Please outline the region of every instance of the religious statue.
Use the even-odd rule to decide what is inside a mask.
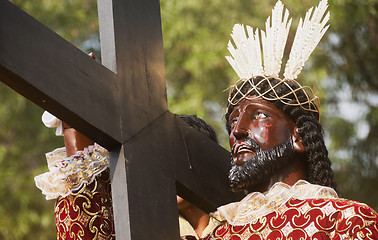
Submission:
[[[206,239],[378,239],[378,214],[367,205],[338,197],[333,173],[322,133],[322,128],[319,122],[319,101],[310,88],[302,86],[295,80],[309,56],[316,46],[328,27],[329,13],[325,13],[328,5],[326,0],[321,0],[315,10],[310,9],[303,20],[299,22],[298,28],[282,79],[279,76],[283,54],[291,21],[282,3],[278,1],[266,23],[266,31],[261,31],[261,42],[259,36],[259,30],[254,31],[250,26],[235,25],[232,33],[233,43],[229,42],[228,48],[232,56],[226,57],[240,78],[230,89],[225,117],[229,138],[233,166],[229,174],[230,187],[235,191],[245,191],[248,195],[240,201],[221,206],[212,216],[222,222]]]

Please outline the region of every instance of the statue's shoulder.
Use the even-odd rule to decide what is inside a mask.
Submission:
[[[316,198],[312,199],[299,200],[293,199],[288,202],[288,205],[292,206],[296,206],[298,208],[311,209],[315,208],[325,213],[325,215],[335,214],[336,213],[340,214],[344,217],[360,216],[364,218],[378,218],[377,212],[372,208],[366,204],[356,201],[346,199],[342,198]]]
[[[335,198],[337,199],[327,199],[328,202],[332,202],[335,208],[340,210],[343,211],[345,210],[346,211],[349,209],[350,212],[352,208],[356,213],[356,215],[366,215],[366,214],[377,217],[378,215],[376,211],[374,209],[367,205],[367,204],[352,200],[340,198]]]
[[[366,204],[351,200],[345,199],[339,199],[337,202],[335,199],[335,204],[340,210],[341,214],[339,214],[338,225],[338,229],[347,228],[350,230],[348,231],[355,233],[352,235],[358,239],[378,239],[378,216],[377,212]]]
[[[376,211],[372,208],[366,204],[356,201],[346,199],[338,198],[332,199],[324,199],[321,207],[320,208],[324,214],[328,215],[328,218],[335,222],[336,226],[335,231],[342,236],[352,236],[358,239],[378,239],[378,215]]]

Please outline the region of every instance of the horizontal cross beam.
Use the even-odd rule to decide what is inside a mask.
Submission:
[[[7,0],[0,0],[0,80],[33,102],[52,113],[108,149],[118,146],[121,142],[120,121],[118,109],[112,93],[118,91],[117,75],[91,58],[55,33],[44,26],[27,14],[19,9]]]

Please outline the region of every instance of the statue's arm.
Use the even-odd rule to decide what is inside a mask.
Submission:
[[[63,122],[64,133],[63,131],[66,153],[67,157],[71,156],[75,154],[79,151],[83,150],[89,146],[94,144],[94,142],[93,141],[82,134],[75,129],[71,127],[67,124]]]

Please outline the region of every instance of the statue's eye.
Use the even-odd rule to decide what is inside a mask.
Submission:
[[[258,111],[257,113],[256,111],[255,118],[256,119],[264,119],[268,117],[268,115],[260,111]]]
[[[238,120],[238,119],[236,116],[235,118],[231,119],[229,123],[231,129],[234,127]]]

